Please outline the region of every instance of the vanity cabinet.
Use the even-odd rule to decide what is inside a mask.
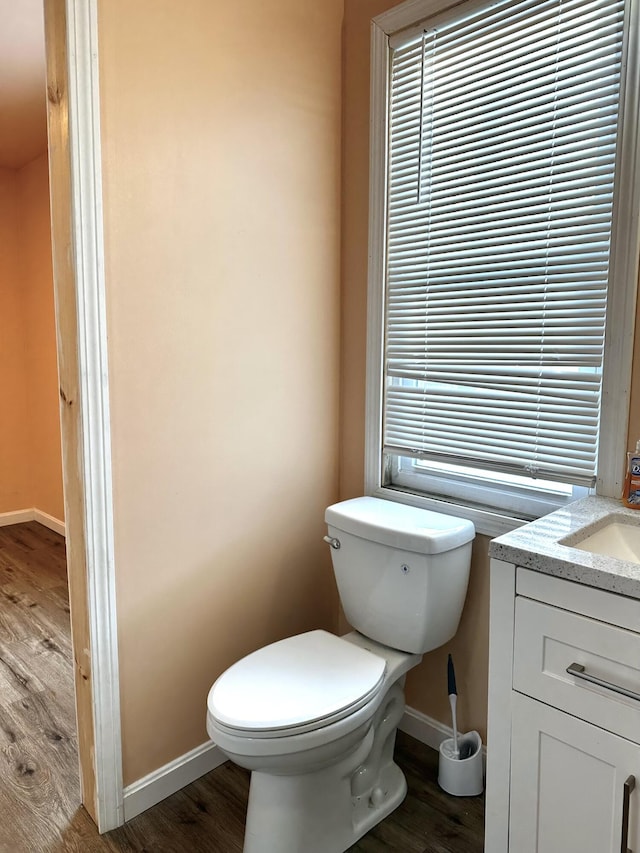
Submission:
[[[640,853],[640,601],[492,559],[487,777],[485,853]]]

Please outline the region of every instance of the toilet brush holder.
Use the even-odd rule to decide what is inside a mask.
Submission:
[[[444,791],[455,796],[473,796],[481,794],[483,790],[483,770],[482,741],[478,732],[473,731],[458,737],[458,751],[459,757],[456,757],[453,738],[447,738],[441,742],[439,750],[439,767],[438,784]]]

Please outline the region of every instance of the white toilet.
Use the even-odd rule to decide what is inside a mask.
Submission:
[[[422,654],[447,642],[456,633],[466,593],[474,528],[471,522],[371,497],[362,497],[333,505],[326,510],[328,536],[340,597],[347,618],[356,630],[340,638],[320,629],[285,639],[254,652],[230,667],[214,684],[208,695],[207,728],[210,737],[231,760],[252,771],[243,853],[342,853],[402,802],[407,784],[393,757],[396,730],[404,712],[403,684],[406,672],[420,662]]]

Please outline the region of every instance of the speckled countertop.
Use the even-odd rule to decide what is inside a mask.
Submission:
[[[577,542],[595,533],[607,524],[607,518],[614,514],[622,521],[640,527],[640,510],[628,510],[618,500],[596,497],[587,497],[497,538],[491,542],[489,552],[491,557],[541,572],[638,599],[640,599],[640,564],[588,552],[571,546]]]

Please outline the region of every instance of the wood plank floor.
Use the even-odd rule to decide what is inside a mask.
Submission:
[[[176,853],[241,853],[249,774],[228,762],[114,832],[99,836],[88,814],[80,807],[77,763],[68,600],[63,538],[34,522],[0,529],[0,853]],[[483,798],[449,798],[437,787],[437,753],[408,736],[398,733],[397,758],[408,780],[408,798],[393,814],[350,849],[350,853],[480,853],[483,849]]]

